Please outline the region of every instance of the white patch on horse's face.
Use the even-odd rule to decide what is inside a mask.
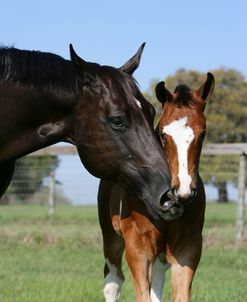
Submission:
[[[104,289],[103,289],[105,300],[107,302],[113,302],[118,301],[122,285],[123,281],[123,280],[118,277],[117,272],[117,268],[115,265],[111,264],[109,260],[107,259],[106,258],[106,263],[109,269],[109,273],[106,276],[104,280]]]
[[[190,186],[191,182],[191,177],[188,172],[188,150],[190,145],[194,138],[194,133],[192,129],[187,125],[187,117],[183,117],[170,123],[170,124],[163,127],[163,132],[171,136],[173,140],[177,147],[178,157],[178,165],[179,163],[178,172],[178,177],[180,182],[180,186],[176,193],[178,195],[183,196],[189,194],[191,194],[191,190]]]
[[[135,98],[135,101],[138,106],[138,107],[142,109],[142,107],[140,101]]]

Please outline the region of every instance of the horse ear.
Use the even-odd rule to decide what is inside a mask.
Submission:
[[[172,100],[172,94],[168,91],[170,90],[167,90],[165,86],[165,82],[163,81],[160,82],[156,85],[155,90],[156,96],[160,103],[165,104],[163,103],[168,102]]]
[[[211,96],[214,90],[215,82],[215,81],[214,77],[212,73],[207,73],[207,79],[203,85],[196,91],[196,93],[202,100],[206,102]]]
[[[140,63],[141,56],[146,43],[143,43],[140,47],[135,55],[130,59],[122,66],[119,69],[128,74],[132,75],[133,73],[138,67]]]
[[[85,64],[86,66],[87,62],[80,58],[76,53],[72,45],[72,44],[69,45],[70,49],[70,55],[72,63],[76,69],[77,71],[78,67],[80,70]]]
[[[94,79],[94,76],[90,67],[90,63],[87,62],[80,58],[76,53],[71,43],[70,46],[70,55],[72,63],[78,76],[77,82],[79,86],[89,85]]]

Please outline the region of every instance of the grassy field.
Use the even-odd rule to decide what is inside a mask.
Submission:
[[[103,279],[103,265],[102,240],[97,218],[97,208],[93,206],[61,206],[57,207],[53,219],[49,218],[47,214],[48,210],[45,206],[0,206],[0,302],[96,302],[103,301],[102,289]],[[247,302],[247,239],[241,247],[237,248],[234,241],[235,229],[235,205],[208,204],[207,208],[204,235],[204,247],[201,262],[193,286],[193,302]],[[120,301],[130,302],[134,300],[134,293],[126,263],[124,268],[126,279]],[[164,302],[171,301],[170,282],[169,275],[165,288],[166,293]]]

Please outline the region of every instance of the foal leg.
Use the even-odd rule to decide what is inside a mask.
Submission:
[[[151,286],[152,270],[152,266],[158,253],[157,250],[155,236],[154,231],[152,237],[152,230],[146,232],[139,229],[138,225],[130,221],[126,221],[123,233],[125,240],[126,247],[125,250],[126,258],[132,277],[136,293],[136,302],[149,302],[153,301],[150,296]],[[140,222],[139,226],[142,224]]]
[[[182,246],[179,253],[176,253],[175,257],[175,261],[171,264],[172,274],[172,278],[173,298],[173,302],[191,302],[191,290],[193,278],[198,265],[200,260],[201,254],[202,240],[201,238],[196,241],[189,242],[187,245]]]
[[[154,302],[162,302],[164,283],[165,283],[166,273],[167,269],[171,266],[167,262],[164,254],[160,254],[155,261],[153,265],[152,271],[152,275],[151,294],[151,301]]]
[[[5,161],[0,163],[0,199],[5,192],[9,185],[14,173],[15,165],[15,161],[13,160],[9,161]]]
[[[126,245],[126,259],[131,272],[132,278],[134,285],[136,293],[136,301],[139,302],[151,302],[150,294],[151,282],[151,262],[145,254],[140,248],[140,250],[135,247],[130,248],[132,247]]]

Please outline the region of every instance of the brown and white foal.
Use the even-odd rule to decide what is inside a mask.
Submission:
[[[170,169],[172,180],[172,192],[170,192],[171,200],[164,202],[168,212],[166,216],[168,220],[160,219],[154,220],[149,216],[147,207],[136,196],[114,184],[106,181],[101,180],[98,197],[100,225],[102,229],[104,245],[105,265],[104,273],[105,277],[104,288],[104,295],[107,302],[118,301],[121,288],[124,278],[121,266],[122,256],[125,247],[126,257],[132,276],[138,302],[161,302],[166,270],[171,266],[172,278],[173,302],[187,302],[191,300],[191,291],[192,281],[201,256],[202,242],[202,230],[204,221],[205,201],[205,195],[203,183],[198,173],[199,162],[202,145],[206,130],[206,122],[204,114],[206,103],[214,90],[214,78],[212,74],[208,73],[206,82],[195,92],[183,85],[178,86],[172,94],[165,87],[164,82],[160,82],[156,87],[156,93],[158,100],[162,103],[163,111],[157,129]]]

